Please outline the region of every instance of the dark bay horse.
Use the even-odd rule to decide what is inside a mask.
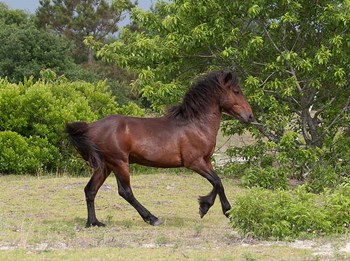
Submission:
[[[241,90],[237,75],[230,71],[220,71],[210,73],[195,83],[185,95],[181,104],[170,108],[165,116],[157,118],[140,118],[117,115],[111,115],[92,123],[76,122],[67,125],[66,130],[73,145],[93,169],[93,174],[85,189],[88,217],[86,226],[104,226],[104,224],[98,221],[95,214],[94,200],[97,192],[110,173],[113,172],[117,181],[119,194],[136,209],[144,221],[152,225],[158,225],[163,223],[145,208],[134,196],[130,184],[129,164],[135,163],[147,166],[168,168],[185,167],[198,173],[209,181],[213,187],[212,191],[206,196],[199,197],[199,208],[200,216],[203,217],[214,203],[217,194],[219,195],[223,212],[226,216],[231,207],[224,192],[224,188],[220,179],[213,169],[211,159],[216,143],[216,138],[220,125],[221,114],[224,112],[238,119],[243,123],[249,123],[253,121],[252,111]]]

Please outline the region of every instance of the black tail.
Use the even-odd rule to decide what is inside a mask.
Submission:
[[[86,122],[74,122],[66,125],[66,131],[70,140],[72,144],[80,154],[83,158],[83,159],[87,161],[91,167],[95,169],[102,168],[104,164],[103,156],[94,143],[89,140],[86,134],[89,126]]]

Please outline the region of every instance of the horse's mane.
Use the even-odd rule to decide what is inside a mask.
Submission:
[[[202,115],[206,113],[211,104],[215,102],[219,102],[219,98],[223,91],[223,87],[222,84],[226,76],[230,73],[232,74],[232,81],[234,85],[238,84],[238,78],[236,74],[232,72],[226,71],[216,71],[208,74],[202,77],[188,90],[180,104],[170,107],[167,111],[166,117],[171,118],[185,120],[192,120],[200,118]]]

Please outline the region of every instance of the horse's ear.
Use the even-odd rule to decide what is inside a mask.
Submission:
[[[224,83],[227,84],[233,79],[233,76],[232,72],[227,72],[225,76],[224,77]]]

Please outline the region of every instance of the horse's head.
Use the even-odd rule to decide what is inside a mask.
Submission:
[[[251,107],[244,96],[239,84],[238,78],[236,74],[232,72],[223,72],[220,80],[219,78],[219,82],[222,86],[223,90],[223,94],[220,100],[220,106],[222,111],[238,119],[243,123],[249,123],[254,121],[254,119]]]

